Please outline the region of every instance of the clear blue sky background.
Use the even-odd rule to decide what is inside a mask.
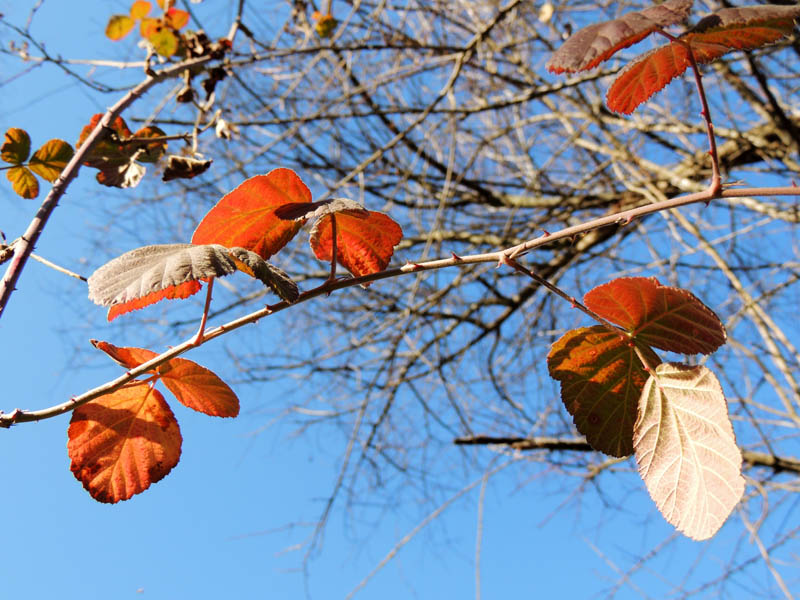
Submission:
[[[182,460],[173,472],[142,495],[116,505],[103,505],[92,500],[70,473],[66,445],[67,416],[0,431],[3,482],[0,491],[0,564],[4,573],[0,599],[167,599],[262,598],[344,598],[421,519],[415,506],[383,512],[373,528],[349,523],[341,506],[334,512],[321,549],[312,557],[307,575],[300,571],[304,549],[292,550],[309,534],[309,527],[284,528],[289,523],[316,521],[335,480],[337,453],[329,453],[323,437],[290,438],[288,429],[264,427],[271,416],[265,412],[289,389],[239,389],[244,410],[237,420],[211,419],[172,403],[184,436]],[[560,492],[578,482],[527,482],[518,464],[496,477],[485,495],[480,574],[483,598],[584,598],[600,596],[617,581],[613,557],[623,557],[628,564],[671,534],[636,478],[621,476],[616,493],[604,501],[623,503],[623,513],[607,512],[603,499],[593,493],[558,510],[566,495]],[[87,300],[85,285],[31,261],[0,324],[2,391],[1,410],[42,408],[65,400],[120,374],[117,366],[90,349],[88,338],[106,339],[119,345],[136,344],[136,332],[117,330],[105,323],[103,311]],[[359,594],[359,598],[462,598],[475,596],[475,553],[480,485],[476,487],[409,543]],[[55,136],[74,143],[84,123],[114,100],[92,96],[50,64],[10,81],[27,66],[0,56],[0,125],[22,127],[31,133],[34,147]],[[93,171],[84,170],[53,216],[36,252],[86,275],[99,264],[91,245],[92,228],[105,221],[97,215],[124,201],[126,192],[96,186]],[[127,2],[45,0],[32,30],[52,54],[73,58],[136,56],[133,40],[115,45],[102,36],[109,14],[127,12]],[[647,593],[624,586],[616,597],[661,597],[670,588],[669,569],[716,559],[710,544],[685,543],[649,567]],[[21,201],[5,182],[0,183],[0,227],[11,240],[26,227],[40,201]],[[5,0],[0,7],[8,21],[22,26],[32,2]],[[188,357],[209,365],[219,348],[203,348]],[[0,40],[6,46],[11,32],[3,28]],[[127,250],[125,239],[110,242]],[[724,535],[711,544],[728,543]]]

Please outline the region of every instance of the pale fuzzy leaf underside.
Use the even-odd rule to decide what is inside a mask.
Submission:
[[[300,203],[292,203],[284,205],[275,210],[275,213],[279,218],[287,220],[294,220],[314,218],[320,218],[326,214],[337,213],[343,213],[360,218],[367,218],[370,214],[360,203],[344,198],[335,198],[316,202]]]
[[[667,521],[688,537],[699,540],[710,538],[720,528],[742,496],[745,482],[741,474],[742,459],[728,414],[726,401],[719,383],[713,373],[705,367],[663,363],[657,367],[645,385],[639,405],[639,415],[634,427],[634,450],[640,473],[652,498]]]

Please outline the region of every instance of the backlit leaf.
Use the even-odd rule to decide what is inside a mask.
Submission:
[[[682,74],[691,64],[688,48],[683,44],[689,44],[698,64],[707,64],[731,51],[753,49],[775,42],[791,33],[794,26],[794,19],[800,17],[800,6],[762,6],[722,9],[704,18],[693,28],[679,38],[681,42],[674,42],[646,53],[630,63],[618,76],[608,91],[607,102],[609,109],[622,114],[628,114],[663,88],[674,78]]]
[[[261,281],[266,285],[282,299],[288,302],[295,302],[300,294],[297,285],[285,272],[264,260],[256,253],[239,247],[229,248],[230,255],[233,259],[238,269]]]
[[[6,170],[6,177],[12,184],[13,190],[22,197],[28,199],[32,199],[37,197],[39,192],[39,184],[34,175],[27,167],[21,166],[16,166]]]
[[[548,70],[555,73],[574,72],[591,69],[612,56],[617,52],[638,42],[655,30],[683,21],[688,15],[694,0],[669,0],[641,11],[628,13],[615,20],[594,24],[580,30],[571,36],[552,56],[547,65]]]
[[[124,312],[140,308],[166,298],[186,297],[201,289],[197,280],[230,274],[236,270],[233,260],[229,257],[227,249],[216,245],[169,244],[141,247],[125,253],[101,267],[88,278],[89,300],[104,306],[126,305]],[[117,309],[114,316],[122,313]],[[113,318],[110,311],[109,320]]]
[[[3,145],[0,148],[0,157],[4,161],[13,164],[20,164],[26,161],[30,153],[30,148],[31,144],[29,135],[25,130],[18,128],[9,128],[5,133]]]
[[[169,8],[164,18],[165,22],[171,27],[178,30],[187,25],[190,17],[189,12],[174,8]]]
[[[136,20],[145,18],[149,13],[151,9],[151,3],[145,0],[136,0],[131,6],[130,10],[130,14],[131,18]]]
[[[135,145],[126,146],[120,143],[120,140],[129,139],[132,135],[123,118],[118,116],[111,124],[104,136],[94,145],[83,163],[88,166],[100,169],[127,164],[136,150]],[[75,148],[80,147],[102,119],[103,114],[99,113],[93,116],[88,125],[84,127]]]
[[[284,205],[275,210],[275,213],[279,218],[291,220],[313,218],[318,218],[328,214],[341,212],[361,218],[367,218],[370,214],[360,203],[344,198],[336,198],[316,202],[298,203],[292,203]]]
[[[312,15],[312,19],[315,21],[315,30],[320,37],[325,38],[330,37],[338,24],[338,21],[330,14],[323,15],[319,11],[315,11]]]
[[[229,386],[211,371],[190,360],[179,358],[175,358],[149,372],[160,375],[160,379],[179,401],[189,408],[211,416],[226,417],[236,417],[239,412],[239,400]],[[126,368],[133,368],[156,357],[156,353],[147,349],[132,347],[117,347],[107,342],[92,340],[92,345],[105,352],[114,360]]]
[[[166,476],[179,461],[182,440],[177,421],[162,395],[144,382],[124,387],[79,407],[73,411],[68,432],[68,449],[73,473],[92,497],[101,502],[112,503],[128,499]]]
[[[661,285],[656,278],[633,277],[617,279],[593,289],[584,296],[584,304],[593,311],[630,332],[637,341],[661,349],[686,354],[702,353],[710,354],[726,341],[726,331],[716,314],[687,290]]]
[[[162,27],[161,20],[156,18],[143,18],[140,24],[140,34],[143,38],[147,39],[151,35],[157,32],[160,27]]]
[[[105,35],[110,39],[114,41],[118,41],[124,38],[133,28],[135,24],[135,20],[127,15],[112,15],[109,20],[105,30]]]
[[[598,325],[569,331],[552,345],[547,361],[549,374],[561,383],[561,397],[579,432],[583,434],[594,449],[619,458],[633,453],[633,426],[641,393],[648,376],[635,353],[631,339]],[[660,363],[658,358],[648,347],[639,347],[652,366]]]
[[[178,38],[171,29],[160,24],[148,31],[146,38],[152,45],[157,54],[161,56],[168,57],[172,56],[178,50]]]
[[[67,142],[57,139],[51,139],[35,152],[30,161],[29,166],[31,170],[42,177],[46,180],[52,182],[56,180],[74,154],[74,150]]]
[[[656,374],[647,381],[640,401],[639,416],[634,426],[634,448],[639,471],[653,500],[666,520],[687,536],[699,540],[710,538],[719,529],[742,496],[745,482],[741,474],[741,456],[728,415],[727,404],[717,379],[706,367],[674,364],[661,364],[656,369]]]
[[[249,178],[221,199],[204,217],[193,234],[192,242],[198,244],[216,243],[228,247],[241,247],[256,253],[266,260],[286,245],[302,226],[302,222],[280,220],[275,214],[275,209],[287,203],[311,202],[311,192],[291,169],[279,168],[267,174]]]
[[[402,239],[402,230],[396,222],[383,213],[368,211],[368,217],[354,216],[346,213],[326,214],[314,224],[310,236],[311,247],[318,259],[329,262],[332,258],[332,217],[336,217],[336,226],[337,262],[346,268],[357,277],[381,271],[386,268],[393,253],[394,246]]]

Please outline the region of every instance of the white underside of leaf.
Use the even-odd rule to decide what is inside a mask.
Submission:
[[[634,427],[634,450],[640,473],[652,498],[665,519],[688,537],[699,540],[709,538],[720,528],[743,494],[745,481],[741,475],[741,456],[728,415],[726,402],[719,383],[708,368],[664,363],[657,367],[655,376],[650,377],[643,390],[639,405],[639,415]]]

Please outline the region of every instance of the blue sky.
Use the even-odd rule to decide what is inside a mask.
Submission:
[[[373,522],[352,522],[340,505],[334,511],[321,548],[312,555],[307,575],[301,571],[304,549],[294,549],[307,537],[335,481],[338,453],[331,452],[324,433],[294,439],[288,426],[267,426],[282,395],[294,393],[289,384],[240,390],[243,412],[236,420],[211,419],[172,403],[184,437],[181,462],[170,475],[140,496],[114,506],[93,501],[71,474],[65,445],[68,415],[0,432],[0,457],[5,481],[0,494],[0,513],[5,517],[0,536],[0,560],[5,576],[0,598],[121,599],[302,598],[308,593],[315,598],[344,598],[436,505],[373,510]],[[591,494],[570,501],[568,492],[580,483],[570,477],[529,482],[521,460],[494,477],[485,494],[482,523],[479,527],[480,484],[458,500],[400,551],[397,557],[359,592],[356,598],[475,598],[475,545],[481,530],[481,597],[600,597],[617,581],[615,558],[633,562],[671,535],[671,529],[658,515],[628,461],[608,497]],[[135,346],[138,332],[109,326],[86,297],[85,285],[30,261],[1,323],[3,391],[1,410],[42,408],[65,400],[120,374],[117,366],[90,349],[89,337]],[[91,95],[50,65],[8,81],[26,66],[4,56],[0,58],[0,125],[27,129],[35,147],[55,136],[74,142],[82,126],[116,97]],[[55,211],[36,252],[83,274],[97,266],[90,240],[100,212],[111,210],[127,193],[97,186],[86,168]],[[103,57],[118,59],[135,50],[132,42],[122,49],[105,39],[102,32],[109,14],[127,12],[127,3],[91,1],[76,3],[46,0],[36,17],[33,31],[51,53],[76,58]],[[715,551],[732,540],[723,535],[708,544],[685,543],[646,568],[647,592],[624,586],[616,597],[661,597],[672,584],[659,570],[716,560]],[[11,240],[25,228],[40,201],[21,201],[4,182],[0,187],[0,227]],[[0,1],[0,10],[11,23],[24,24],[30,3]],[[220,347],[197,350],[188,357],[208,366],[220,357]],[[606,511],[604,501],[623,503],[621,513]],[[0,38],[5,44],[10,32],[3,28]],[[267,337],[272,325],[259,323]]]

